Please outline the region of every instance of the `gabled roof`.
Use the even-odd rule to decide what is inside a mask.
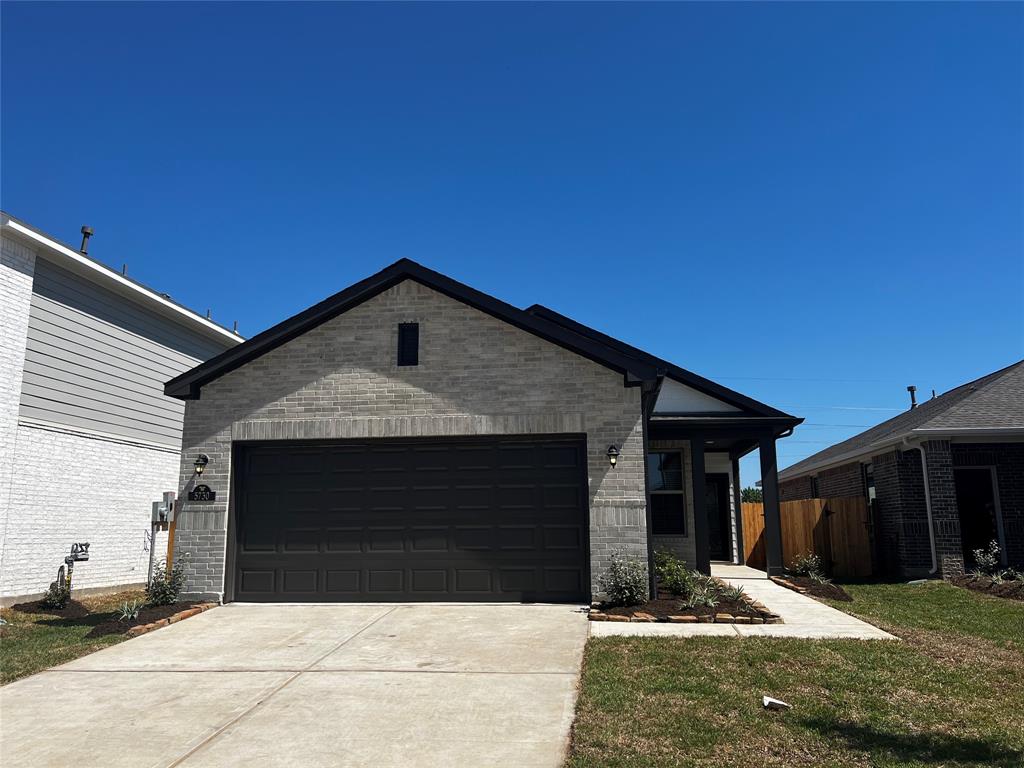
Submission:
[[[685,384],[745,411],[747,415],[793,419],[792,416],[696,374],[580,323],[540,304],[534,304],[525,311],[531,314],[559,324],[586,338],[593,340],[608,348],[643,361],[660,371],[662,375]]]
[[[810,473],[818,469],[877,453],[882,447],[910,438],[922,439],[954,437],[960,435],[1024,432],[1024,359],[942,394],[861,433],[812,455],[780,472],[780,479],[789,479]]]
[[[625,386],[637,386],[644,382],[654,383],[665,375],[742,409],[740,415],[775,418],[797,422],[795,418],[640,350],[538,305],[524,311],[408,259],[401,259],[388,267],[259,334],[240,345],[167,382],[165,394],[183,399],[198,399],[202,386],[370,299],[405,280],[412,280],[622,374]]]

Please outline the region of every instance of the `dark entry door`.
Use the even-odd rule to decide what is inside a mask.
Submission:
[[[729,474],[709,473],[706,476],[706,507],[708,519],[709,543],[709,551],[711,560],[732,560],[731,543],[731,527],[729,523]]]
[[[994,488],[993,483],[992,470],[987,467],[979,468],[954,468],[954,476],[964,558],[969,568],[974,562],[973,551],[977,549],[987,549],[991,541],[998,540],[997,535]]]
[[[589,599],[585,446],[581,437],[391,440],[245,445],[238,448],[234,527],[233,599],[240,601],[577,601]]]

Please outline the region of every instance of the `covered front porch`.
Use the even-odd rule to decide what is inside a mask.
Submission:
[[[647,458],[648,544],[653,569],[653,554],[658,551],[671,551],[698,570],[711,574],[712,562],[744,565],[744,536],[741,499],[740,459],[755,450],[759,450],[765,521],[764,534],[768,575],[780,575],[784,569],[780,521],[776,440],[789,435],[801,420],[784,414],[764,416],[740,412],[713,414],[707,413],[661,412],[654,410],[646,417],[645,449]]]

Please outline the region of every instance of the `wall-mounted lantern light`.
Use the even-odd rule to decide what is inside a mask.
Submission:
[[[202,475],[206,466],[209,462],[209,457],[205,454],[199,454],[195,460],[194,465],[195,471],[198,476]]]
[[[613,444],[608,446],[606,454],[608,458],[610,466],[614,467],[616,465],[620,452],[618,448]]]

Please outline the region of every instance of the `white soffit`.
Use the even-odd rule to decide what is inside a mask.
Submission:
[[[740,412],[741,409],[694,389],[674,380],[666,378],[663,382],[653,413],[713,413]]]

